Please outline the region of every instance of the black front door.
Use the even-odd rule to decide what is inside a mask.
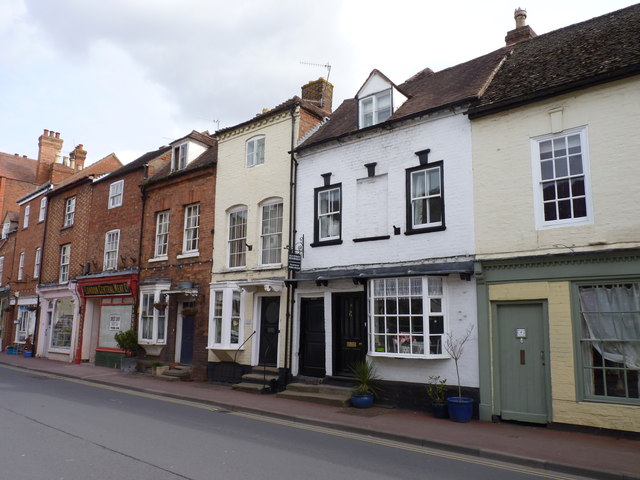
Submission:
[[[315,377],[324,377],[326,372],[325,367],[325,349],[324,300],[323,298],[303,298],[301,301],[300,312],[300,326],[301,332],[299,357],[300,361],[300,374]]]
[[[335,293],[332,297],[333,353],[333,374],[351,376],[352,374],[350,367],[355,362],[366,358],[367,348],[366,325],[366,304],[364,292],[353,292],[349,293]]]
[[[180,363],[185,364],[191,364],[192,360],[194,340],[194,332],[195,318],[192,316],[183,316],[182,321],[181,347],[180,354]]]
[[[260,335],[259,358],[259,365],[276,366],[277,362],[279,323],[280,297],[261,297],[261,305],[260,312],[261,316],[260,323]]]

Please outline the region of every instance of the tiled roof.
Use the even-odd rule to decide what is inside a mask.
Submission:
[[[157,150],[148,152],[118,169],[113,171],[108,174],[108,178],[112,178],[123,175],[143,167],[146,164],[155,158],[160,156],[164,154],[172,148],[168,146],[163,146]],[[107,178],[106,176],[102,178]]]
[[[216,143],[216,139],[210,135],[208,131],[201,133],[194,130],[192,132],[178,139],[171,142],[171,146],[188,138],[193,139],[205,145],[210,146],[214,146]]]
[[[105,157],[77,172],[73,174],[61,181],[55,184],[52,193],[54,193],[60,190],[64,187],[69,186],[76,182],[86,179],[92,176],[97,176],[105,174],[117,169],[122,166],[122,164],[115,154],[111,153]]]
[[[147,184],[151,184],[176,177],[198,169],[204,167],[215,165],[217,161],[218,148],[217,141],[214,140],[213,145],[198,157],[192,161],[183,169],[171,172],[171,162],[168,162],[156,171],[154,175],[147,181]]]
[[[409,97],[394,113],[386,122],[366,128],[374,129],[384,125],[452,106],[466,103],[477,98],[481,93],[507,52],[506,47],[472,60],[435,73],[428,69],[422,70],[403,83],[397,89]],[[330,120],[323,125],[319,130],[302,144],[300,148],[304,148],[363,130],[358,130],[357,100],[353,98],[344,101],[332,115]]]
[[[225,133],[250,124],[276,114],[280,113],[289,109],[293,106],[298,105],[314,114],[321,119],[327,116],[327,112],[317,106],[313,103],[302,99],[297,95],[270,109],[257,115],[249,120],[245,121],[233,126],[224,128],[216,131],[216,135],[220,135]]]
[[[0,176],[30,183],[35,183],[36,179],[37,161],[29,158],[4,153],[0,153]]]
[[[513,50],[499,70],[480,101],[470,111],[471,117],[533,101],[543,98],[640,73],[640,3],[630,7],[544,34],[513,46]]]

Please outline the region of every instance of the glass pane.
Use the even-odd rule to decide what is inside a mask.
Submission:
[[[420,333],[420,334],[424,333],[424,324],[423,319],[420,315],[419,317],[413,317],[412,320],[412,333]]]
[[[571,201],[569,200],[558,201],[558,207],[559,219],[562,219],[571,218]]]
[[[429,195],[440,195],[440,173],[439,169],[433,169],[429,171]]]
[[[570,195],[569,184],[569,180],[562,180],[557,182],[556,181],[558,198],[568,198]]]
[[[570,174],[573,175],[579,175],[583,173],[582,160],[582,156],[580,155],[573,155],[569,157],[570,170]]]
[[[429,334],[444,334],[444,317],[440,316],[429,316]]]
[[[412,180],[412,198],[416,198],[425,196],[426,190],[426,171],[420,171],[418,172],[414,172],[411,174]]]
[[[381,280],[374,280],[374,296],[379,297],[384,296],[385,289],[384,280],[380,279]]]
[[[437,313],[442,312],[442,299],[440,298],[434,298],[430,299],[430,311],[433,313]]]
[[[217,317],[214,321],[215,337],[214,342],[217,343],[222,343],[222,319]]]
[[[230,343],[234,344],[238,344],[239,334],[239,319],[235,318],[232,318],[231,321],[230,342]]]
[[[441,296],[443,292],[442,287],[442,279],[438,277],[428,277],[428,290],[429,288],[428,295],[431,296]]]
[[[565,157],[559,157],[561,158],[556,158],[554,163],[555,165],[555,174],[556,178],[568,176],[568,169],[567,158]]]
[[[394,314],[398,313],[397,310],[397,304],[395,299],[389,299],[387,300],[386,301],[386,313],[389,314]]]
[[[374,337],[375,351],[378,352],[384,352],[386,351],[385,344],[385,337],[381,335],[378,335]]]
[[[397,317],[387,317],[387,323],[386,328],[388,333],[398,333]]]
[[[585,195],[584,180],[583,178],[576,178],[578,179],[573,179],[571,182],[571,192],[572,196],[581,196]]]
[[[584,217],[587,216],[586,207],[586,202],[585,198],[579,198],[574,200],[573,201],[573,207],[574,211],[573,214],[574,218]]]
[[[555,182],[545,182],[547,183],[543,183],[543,200],[547,201],[550,200],[555,200],[556,196],[555,186]]]
[[[409,296],[410,294],[410,286],[409,279],[407,278],[401,278],[399,279],[398,280],[398,295],[401,296]]]
[[[411,294],[414,295],[422,295],[422,279],[420,278],[411,278],[410,282],[411,284]]]
[[[423,303],[421,298],[412,298],[411,301],[411,313],[415,315],[418,315],[423,313]]]
[[[540,152],[540,156],[541,160],[548,159],[552,158],[552,145],[550,140],[546,140],[548,141],[544,141],[539,144]]]
[[[554,178],[553,173],[553,162],[549,160],[550,161],[545,161],[541,162],[541,176],[542,180],[546,180]]]
[[[410,313],[409,306],[409,298],[399,298],[398,301],[398,312],[401,314],[408,314]]]
[[[429,200],[429,217],[430,215],[429,222],[432,223],[437,223],[442,221],[442,216],[441,199],[440,197],[436,197]]]
[[[579,134],[575,134],[568,137],[567,136],[568,148],[568,153],[570,154],[577,153],[581,153],[580,136]]]
[[[384,317],[375,317],[374,320],[374,333],[385,333],[385,324]]]
[[[432,354],[441,354],[442,352],[442,343],[441,341],[442,337],[438,335],[431,335],[429,338],[430,342],[429,349],[429,353]]]
[[[412,202],[413,210],[413,225],[422,225],[428,223],[427,216],[427,199],[421,199],[419,200],[415,200]]]
[[[386,295],[389,296],[396,296],[396,279],[387,279],[386,284]]]
[[[410,324],[410,317],[408,316],[400,316],[398,322],[399,320],[399,327],[400,333],[410,333],[411,329]],[[408,342],[408,337],[404,340]]]
[[[553,140],[553,153],[554,157],[558,157],[566,155],[566,148],[565,139],[566,138],[562,137],[561,138],[557,138]]]
[[[556,206],[555,202],[551,202],[549,203],[545,203],[544,206],[544,215],[545,221],[549,221],[556,220],[557,218],[556,210]]]

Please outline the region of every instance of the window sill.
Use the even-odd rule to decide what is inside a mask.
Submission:
[[[406,235],[410,235],[426,233],[434,232],[439,231],[443,231],[447,228],[444,224],[439,226],[429,227],[419,228],[415,228],[407,229],[404,234]]]
[[[200,255],[198,250],[194,252],[190,252],[178,254],[176,258],[178,259],[191,258],[197,257]]]
[[[312,248],[325,246],[338,245],[342,244],[344,242],[340,239],[335,239],[337,240],[320,241],[309,244]]]
[[[165,261],[168,261],[168,256],[164,256],[166,257],[156,257],[149,259],[148,260],[149,263]]]
[[[239,346],[221,345],[215,345],[213,346],[209,346],[208,345],[207,350],[216,351],[245,351],[245,347],[239,348],[237,347]]]
[[[380,352],[370,351],[367,355],[382,358],[403,359],[426,360],[443,360],[450,359],[450,356],[445,354],[439,355],[417,354],[409,354],[386,352]]]
[[[385,236],[366,237],[353,239],[352,241],[356,243],[361,242],[384,240],[390,239],[390,235],[383,235]]]
[[[70,354],[71,348],[69,347],[50,347],[48,350],[48,352],[58,353],[63,354]]]
[[[71,225],[64,225],[63,228],[62,226],[60,230],[65,230],[73,227],[73,224],[69,224]]]
[[[280,264],[260,265],[252,268],[253,271],[270,270],[275,270],[283,268],[283,266],[281,262]]]

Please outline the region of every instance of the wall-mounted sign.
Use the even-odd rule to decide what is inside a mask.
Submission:
[[[288,256],[288,266],[289,270],[300,271],[301,267],[301,254],[297,253],[289,253]]]
[[[132,294],[130,286],[127,282],[120,282],[118,283],[105,284],[95,285],[87,285],[82,287],[83,295],[86,296],[96,296],[119,295]]]

